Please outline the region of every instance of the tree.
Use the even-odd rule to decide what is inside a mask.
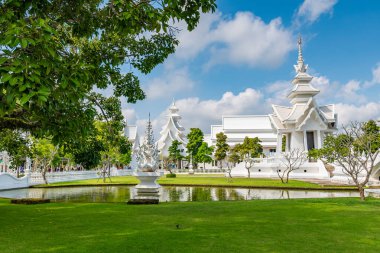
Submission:
[[[81,165],[84,169],[89,170],[94,168],[98,166],[102,160],[102,156],[101,152],[105,151],[105,148],[103,143],[94,136],[91,136],[82,142],[75,148],[73,148],[72,152],[76,163]]]
[[[19,167],[25,163],[26,158],[31,156],[31,152],[30,148],[31,142],[27,135],[19,131],[15,130],[6,129],[0,132],[0,152],[5,151],[7,152],[10,158],[11,166],[12,168],[17,169],[17,177],[19,173]]]
[[[226,158],[228,150],[229,150],[229,146],[227,143],[227,137],[223,132],[219,132],[221,133],[216,134],[216,146],[215,155],[214,153],[215,158],[219,163],[220,167],[222,167],[222,161]]]
[[[32,154],[34,170],[35,172],[38,167],[41,169],[41,174],[46,185],[47,183],[46,174],[48,170],[48,169],[52,169],[56,167],[59,163],[61,159],[60,160],[59,153],[59,147],[53,144],[50,139],[44,138],[39,139],[35,138],[33,139],[32,150]]]
[[[181,165],[181,161],[183,158],[183,154],[182,156],[181,152],[180,148],[179,148],[182,143],[177,140],[173,140],[171,145],[168,149],[169,153],[169,160],[173,161],[177,163],[177,168],[180,169]],[[172,175],[171,169],[170,172]]]
[[[190,132],[187,136],[188,142],[186,146],[188,155],[191,156],[194,168],[195,167],[197,167],[198,162],[197,157],[198,151],[203,142],[204,136],[203,132],[198,128],[192,128],[191,127]]]
[[[253,138],[245,137],[245,138],[243,142],[239,147],[239,151],[242,158],[246,157],[247,155],[252,158],[256,158],[260,156],[261,153],[262,155],[263,150],[262,145],[259,143],[261,142],[259,138],[257,137]]]
[[[14,0],[3,0],[0,5],[0,132],[4,129],[19,129],[39,137],[50,136],[54,144],[70,141],[66,145],[71,144],[80,136],[86,136],[94,130],[93,122],[97,114],[107,115],[104,97],[93,91],[110,87],[113,91],[111,104],[123,97],[130,103],[146,98],[141,88],[137,75],[150,73],[154,67],[161,63],[174,51],[178,43],[176,38],[178,29],[174,26],[183,20],[189,30],[194,30],[199,20],[200,14],[216,10],[215,0],[173,0],[151,1],[117,0],[46,0],[36,1]]]
[[[277,170],[277,173],[282,183],[288,183],[289,179],[290,173],[298,169],[306,162],[308,158],[306,154],[303,150],[297,149],[292,149],[291,151],[284,153],[282,153],[282,157],[280,160],[280,165]]]
[[[343,172],[352,179],[359,191],[361,200],[365,200],[364,188],[368,181],[376,165],[375,163],[380,153],[380,130],[374,121],[369,121],[365,123],[351,122],[349,126],[343,127],[343,132],[335,135],[329,135],[325,138],[324,143],[322,148],[311,152],[311,156],[322,159],[322,161],[331,163],[333,162],[341,167]]]
[[[234,146],[230,147],[228,155],[228,162],[231,162],[234,166],[241,161],[240,150],[241,144],[237,144]]]
[[[198,151],[196,158],[197,161],[202,162],[203,162],[203,168],[205,168],[205,164],[207,163],[211,163],[213,161],[212,156],[213,150],[214,152],[214,148],[212,145],[210,148],[206,142],[203,142]]]

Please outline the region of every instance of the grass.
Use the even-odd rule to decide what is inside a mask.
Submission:
[[[288,252],[364,252],[368,253],[380,251],[380,200],[370,199],[364,202],[357,199],[339,198],[331,199],[277,200],[209,202],[162,203],[158,205],[132,206],[121,203],[115,204],[103,203],[79,204],[55,203],[29,206],[9,204],[9,200],[0,199],[0,226],[3,231],[0,238],[0,252],[5,253],[28,252],[82,252],[163,252],[167,253],[174,252]]]
[[[305,189],[321,189],[325,188],[329,189],[333,188],[344,189],[356,189],[353,187],[343,187],[331,186],[323,187],[322,185],[296,180],[290,180],[288,184],[283,184],[279,179],[255,178],[234,178],[231,180],[221,175],[210,176],[208,175],[177,175],[177,178],[169,178],[161,177],[158,181],[159,184],[164,185],[188,185],[211,186],[240,187],[286,188]],[[129,176],[122,177],[112,177],[112,183],[109,182],[103,183],[102,180],[94,179],[55,183],[47,185],[39,185],[36,187],[55,187],[64,186],[87,185],[99,185],[110,184],[121,185],[126,184],[133,185],[139,182],[135,177]]]

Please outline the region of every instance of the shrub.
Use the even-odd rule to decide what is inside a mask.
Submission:
[[[176,178],[176,174],[174,173],[170,173],[172,174],[166,174],[166,178]]]

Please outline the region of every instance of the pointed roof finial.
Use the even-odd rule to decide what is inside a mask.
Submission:
[[[295,71],[296,69],[297,74],[300,73],[304,73],[308,70],[307,69],[308,66],[304,64],[304,61],[302,51],[302,38],[300,34],[299,33],[298,42],[298,56],[297,65],[294,65]]]
[[[303,62],[302,47],[302,38],[300,34],[299,33],[298,40],[298,62]]]
[[[148,145],[153,145],[154,143],[154,139],[152,126],[150,116],[150,111],[149,114],[148,121],[147,123],[145,135],[145,139],[144,142]]]

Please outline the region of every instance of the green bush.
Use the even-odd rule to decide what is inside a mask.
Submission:
[[[174,173],[170,173],[172,174],[166,174],[166,178],[176,178],[176,174]]]

